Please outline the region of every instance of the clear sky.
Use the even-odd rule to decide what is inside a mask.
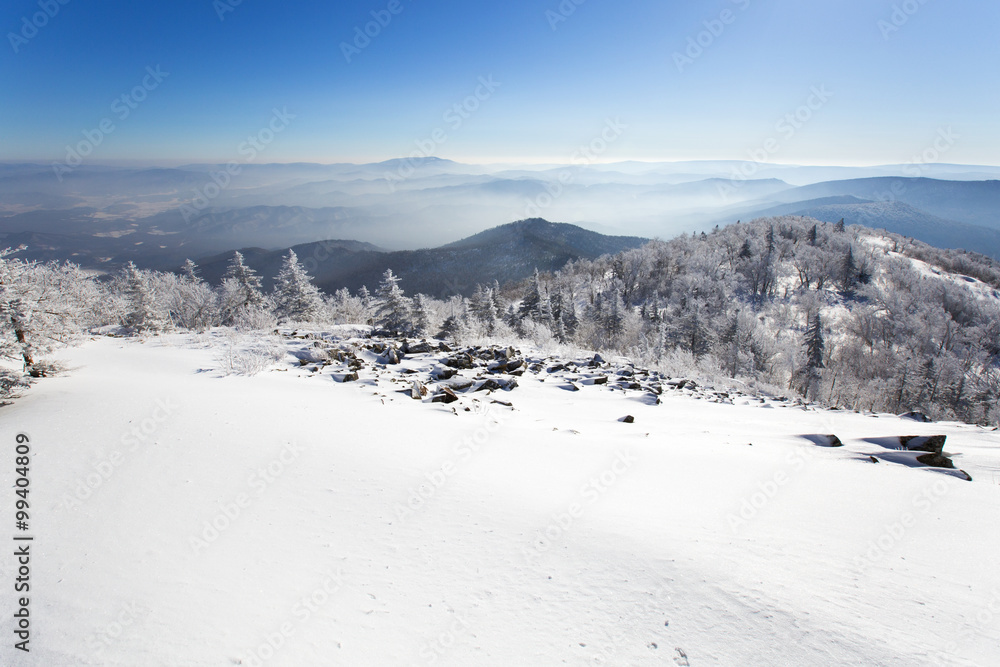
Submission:
[[[273,109],[290,113],[256,161],[371,162],[419,152],[467,162],[570,162],[578,148],[605,134],[607,149],[591,159],[604,161],[768,158],[772,162],[812,164],[874,164],[907,162],[926,151],[939,162],[1000,164],[1000,85],[1000,4],[993,0],[836,0],[715,0],[704,2],[625,0],[367,0],[363,1],[191,0],[5,0],[0,11],[0,159],[63,160],[67,146],[92,141],[91,161],[134,160],[157,162],[239,160],[241,143],[273,123]],[[365,27],[375,37],[354,40]]]

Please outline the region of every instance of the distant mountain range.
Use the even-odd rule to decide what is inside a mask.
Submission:
[[[186,259],[229,253],[235,248],[260,248],[262,253],[332,239],[351,239],[387,251],[440,248],[512,220],[539,218],[560,220],[604,235],[665,238],[764,215],[801,214],[882,228],[940,246],[971,249],[1000,259],[1000,179],[1000,167],[935,164],[870,167],[802,167],[735,161],[659,163],[628,162],[586,165],[471,165],[431,157],[398,159],[374,164],[243,164],[236,175],[223,176],[220,164],[145,169],[84,165],[58,178],[47,164],[0,164],[0,245],[29,245],[22,257],[41,260],[70,259],[89,269],[115,270],[129,259],[146,268],[174,269]],[[917,168],[927,177],[908,177]]]
[[[500,226],[438,248],[409,251],[386,251],[368,244],[351,241],[327,241],[297,245],[292,248],[320,288],[330,293],[345,286],[353,292],[364,284],[374,291],[387,267],[401,278],[400,286],[409,293],[423,293],[442,298],[458,294],[470,296],[477,284],[490,284],[495,280],[503,284],[522,280],[530,276],[536,268],[542,272],[561,269],[569,261],[583,258],[592,259],[643,245],[649,239],[602,235],[573,225],[552,223],[542,219],[529,219]],[[289,249],[270,251],[252,248],[241,249],[247,264],[260,273],[268,288]],[[226,252],[199,261],[202,276],[212,284],[220,281],[234,253]]]

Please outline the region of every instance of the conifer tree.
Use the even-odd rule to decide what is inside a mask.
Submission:
[[[409,331],[411,323],[411,316],[410,301],[399,286],[400,278],[392,273],[392,269],[387,269],[383,275],[383,279],[377,292],[379,303],[376,318],[376,324],[383,329],[393,335],[405,334]]]
[[[818,310],[808,316],[807,321],[807,327],[804,339],[806,354],[806,365],[804,371],[804,386],[806,399],[812,396],[814,400],[818,393],[821,370],[825,367],[823,359],[825,350],[825,343],[823,338],[821,317]]]
[[[311,278],[299,262],[295,252],[289,248],[288,254],[283,261],[282,267],[275,280],[273,297],[275,306],[275,313],[281,320],[307,322],[316,320],[322,311],[323,303],[318,288],[311,282]]]

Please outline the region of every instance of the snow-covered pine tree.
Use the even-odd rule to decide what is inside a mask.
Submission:
[[[804,380],[804,394],[807,399],[811,397],[816,400],[818,396],[819,384],[821,377],[821,370],[825,367],[824,360],[825,344],[822,329],[821,316],[818,309],[807,316],[807,326],[804,338],[804,342],[806,354],[806,364],[803,370]]]
[[[849,294],[853,291],[858,282],[859,275],[857,264],[855,260],[852,246],[848,246],[847,254],[844,258],[841,270],[841,278],[840,282],[842,291]]]
[[[188,282],[196,284],[203,282],[198,273],[198,266],[194,261],[189,258],[187,258],[181,268],[181,274]]]
[[[160,332],[167,328],[167,320],[163,305],[159,301],[152,275],[147,271],[139,270],[131,260],[122,270],[120,278],[121,292],[125,298],[126,310],[122,319],[122,325],[136,332]]]
[[[431,314],[427,296],[419,293],[412,298],[412,324],[410,333],[415,336],[426,336],[430,330],[430,322]]]
[[[275,280],[273,298],[275,305],[275,313],[281,321],[311,322],[316,320],[322,312],[323,304],[318,288],[312,283],[311,278],[299,262],[295,252],[289,248],[288,254],[283,261],[282,267]]]
[[[497,319],[498,314],[495,309],[495,303],[492,290],[481,285],[477,285],[476,290],[470,300],[469,307],[470,313],[482,326],[487,335],[491,335],[494,331],[496,327]]]
[[[411,327],[411,310],[410,301],[399,286],[400,278],[394,274],[391,269],[387,269],[383,275],[383,279],[377,292],[379,303],[376,316],[376,325],[392,335],[407,334]]]
[[[242,311],[268,310],[268,305],[261,288],[261,279],[254,270],[245,264],[243,255],[236,251],[228,267],[220,288],[222,304],[224,324],[232,324]]]
[[[531,284],[526,295],[522,300],[519,310],[519,315],[522,319],[527,318],[531,319],[537,322],[541,321],[550,310],[546,309],[547,304],[543,303],[547,300],[541,281],[541,277],[537,268],[535,268]]]

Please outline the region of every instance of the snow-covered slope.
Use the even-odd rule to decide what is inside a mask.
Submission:
[[[6,457],[0,476],[8,535],[13,532],[14,435],[27,432],[32,443],[31,653],[12,650],[12,549],[0,559],[4,585],[1,662],[5,665],[804,665],[997,664],[1000,659],[1000,531],[1000,435],[979,427],[875,417],[696,391],[670,390],[659,396],[580,383],[570,392],[565,375],[525,372],[514,392],[464,394],[450,406],[409,398],[405,370],[428,370],[431,358],[415,354],[391,371],[364,370],[358,383],[334,383],[333,371],[290,363],[255,377],[221,377],[216,338],[179,335],[139,341],[100,338],[60,354],[68,372],[38,384],[1,412]],[[877,438],[941,433],[972,483],[944,471],[898,465]],[[821,434],[838,434],[843,448],[816,446]]]

